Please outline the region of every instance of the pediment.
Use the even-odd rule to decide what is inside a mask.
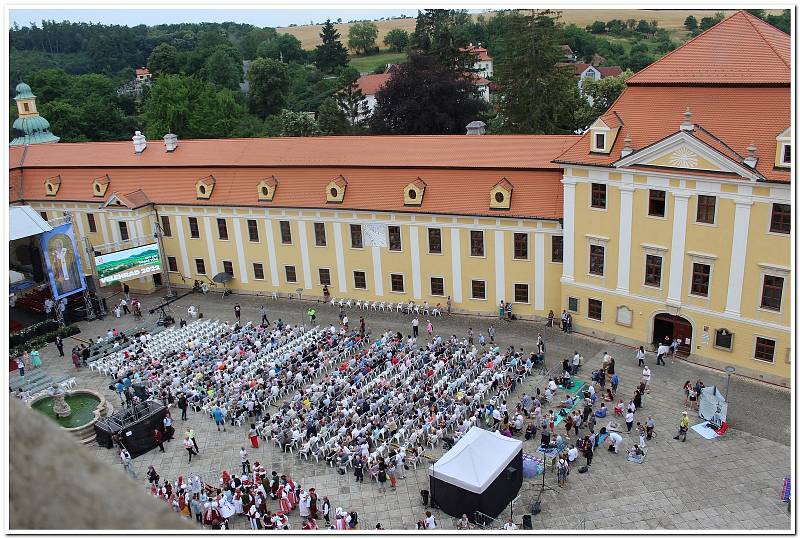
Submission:
[[[756,173],[686,132],[678,132],[649,146],[636,151],[613,164],[618,167],[642,166],[669,169],[679,169],[700,172],[712,172],[728,174],[735,174],[755,181],[758,177]]]
[[[114,208],[131,209],[127,201],[124,197],[114,191],[109,197],[103,204],[101,208]]]

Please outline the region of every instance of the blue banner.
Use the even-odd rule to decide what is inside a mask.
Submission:
[[[40,243],[53,298],[56,301],[62,298],[78,292],[82,292],[86,287],[79,254],[76,244],[72,224],[68,223],[54,228],[50,231],[43,233],[40,237]]]

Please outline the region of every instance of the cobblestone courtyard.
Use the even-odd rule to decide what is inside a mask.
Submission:
[[[690,429],[685,444],[672,439],[683,405],[682,384],[699,379],[725,390],[725,375],[679,360],[656,367],[653,354],[647,355],[653,374],[651,389],[642,412],[637,412],[637,421],[652,413],[659,436],[651,443],[644,464],[635,464],[604,450],[598,451],[588,474],[578,474],[574,469],[564,488],[557,487],[555,474],[547,473],[545,482],[556,491],[542,494],[542,513],[533,517],[533,529],[671,529],[734,529],[789,530],[791,523],[786,505],[779,500],[783,477],[791,473],[791,435],[790,392],[785,389],[734,377],[731,383],[728,420],[732,428],[721,438],[707,441]],[[406,479],[399,479],[397,489],[380,494],[376,482],[356,484],[351,473],[340,477],[332,467],[276,450],[272,443],[262,443],[259,449],[250,449],[245,426],[218,433],[211,418],[190,411],[186,423],[174,412],[176,433],[179,438],[188,425],[195,429],[201,454],[189,465],[179,439],[166,444],[166,454],[155,450],[135,459],[135,468],[144,491],[146,467],[153,464],[162,478],[176,479],[180,475],[199,474],[203,480],[216,484],[222,470],[239,471],[239,447],[248,446],[251,462],[260,461],[268,470],[290,475],[300,484],[330,498],[332,506],[358,511],[362,529],[374,528],[379,521],[386,529],[413,529],[425,511],[419,491],[428,488],[427,464],[408,471]],[[604,351],[614,356],[621,379],[619,395],[629,399],[641,375],[632,349],[521,321],[496,323],[498,344],[533,350],[538,331],[546,341],[548,366],[579,350],[586,360],[581,377],[600,366]],[[242,304],[242,320],[258,320],[260,304],[268,305],[270,319],[294,323],[303,321],[310,302],[235,296],[192,294],[171,305],[174,317],[185,317],[188,306],[195,303],[208,319],[233,320],[233,304]],[[373,334],[389,329],[409,334],[411,315],[354,311],[348,313],[354,326],[362,313]],[[485,331],[490,319],[462,316],[433,318],[435,334],[464,336],[470,326],[478,334]],[[100,391],[117,407],[120,399],[108,387],[111,379],[83,368],[75,374],[79,386]],[[540,492],[541,476],[525,480],[518,500],[514,505],[514,520],[519,524]],[[130,316],[78,324],[83,331],[77,338],[95,337],[113,327],[126,330],[136,324]],[[68,352],[77,341],[65,340],[66,358],[60,358],[52,344],[42,351],[45,369],[53,373],[74,372]],[[509,398],[509,409],[526,393],[547,382],[539,375],[530,376]],[[119,469],[120,480],[125,480],[116,452],[93,445],[97,458]],[[316,304],[320,324],[336,321],[337,309]],[[440,528],[453,528],[454,518],[434,510]],[[162,301],[160,295],[142,297],[143,312]],[[248,528],[245,518],[234,519],[233,529]],[[535,453],[534,440],[524,442],[524,453]],[[621,454],[636,440],[625,435]],[[444,450],[436,448],[426,454],[433,459],[440,457]],[[498,519],[495,529],[509,517],[510,506]],[[700,422],[696,412],[690,411],[690,426]],[[301,527],[295,510],[291,528]],[[145,321],[154,322],[156,315],[147,315]],[[269,501],[272,510],[277,502]]]

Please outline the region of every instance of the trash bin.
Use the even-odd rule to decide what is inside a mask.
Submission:
[[[422,497],[423,505],[427,507],[429,502],[429,491],[424,489],[420,491],[421,497]]]
[[[532,528],[532,516],[529,514],[524,514],[522,520],[522,529],[527,530],[531,530]]]

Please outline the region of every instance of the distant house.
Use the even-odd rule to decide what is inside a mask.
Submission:
[[[564,61],[570,63],[577,61],[577,56],[574,52],[569,45],[561,45],[560,47],[563,55]]]
[[[135,73],[136,80],[141,81],[150,81],[152,77],[151,73],[149,71],[146,67],[139,67],[141,68],[136,68]]]
[[[473,54],[477,57],[473,67],[477,75],[487,80],[493,76],[493,60],[491,56],[490,57],[487,50],[479,45],[477,46],[470,44],[469,46],[462,50]]]
[[[600,80],[605,77],[622,75],[623,71],[620,66],[595,66],[591,64],[583,63],[570,63],[564,62],[557,65],[568,66],[573,69],[577,80],[578,88],[582,91],[582,87],[584,79]],[[585,96],[591,105],[593,100],[590,96]]]
[[[391,78],[391,72],[387,73],[364,75],[359,78],[357,82],[357,85],[366,98],[367,104],[366,102],[370,114],[373,112],[376,104],[376,94],[386,83]]]

